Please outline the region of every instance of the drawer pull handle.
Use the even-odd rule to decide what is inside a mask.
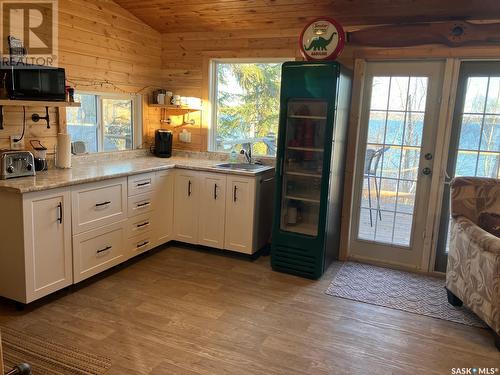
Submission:
[[[137,207],[140,208],[150,205],[150,202],[143,202],[145,203],[141,203],[137,204]]]
[[[149,181],[147,182],[139,183],[135,186],[139,187],[143,187],[151,184],[151,182]]]
[[[57,220],[61,225],[63,221],[63,211],[62,202],[60,202],[57,207],[58,207],[59,215]]]
[[[150,224],[149,222],[143,222],[145,223],[137,224],[136,227],[139,228],[146,226]]]
[[[111,246],[106,246],[105,248],[98,250],[97,249],[97,254],[104,252],[111,249],[113,247]]]
[[[137,245],[137,248],[141,248],[149,244],[149,241],[146,241],[142,243]]]
[[[191,196],[192,190],[191,192],[191,188],[192,184],[190,179],[188,182],[188,196]]]
[[[214,184],[214,200],[217,200],[218,196],[217,193],[218,185],[216,184]]]
[[[234,186],[233,195],[233,201],[236,202],[237,200],[237,189],[238,189],[236,185]]]
[[[95,206],[98,207],[107,205],[111,203],[111,201],[107,201],[100,203],[96,203]]]

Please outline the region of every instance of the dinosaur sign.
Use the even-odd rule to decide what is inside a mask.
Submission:
[[[345,34],[341,25],[336,21],[334,19],[322,17],[314,20],[307,25],[302,32],[299,39],[300,48],[303,56],[307,61],[324,60],[333,60],[339,55],[343,48],[345,43]]]

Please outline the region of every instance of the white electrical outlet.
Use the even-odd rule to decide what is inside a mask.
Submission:
[[[17,142],[14,140],[22,138],[21,137],[20,133],[19,135],[11,135],[10,138],[10,146],[11,150],[21,150],[25,148],[24,138]]]

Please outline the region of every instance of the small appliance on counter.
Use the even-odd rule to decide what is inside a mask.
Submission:
[[[48,165],[47,163],[46,156],[47,148],[41,144],[42,143],[38,140],[30,140],[30,143],[33,149],[35,171],[43,171],[48,169]]]
[[[172,145],[173,135],[171,131],[163,130],[164,129],[159,129],[155,131],[155,139],[154,152],[153,150],[154,155],[158,157],[167,158],[171,157],[172,153]]]
[[[28,151],[20,151],[0,150],[0,179],[7,179],[16,177],[33,176],[35,175],[34,160],[33,154]]]

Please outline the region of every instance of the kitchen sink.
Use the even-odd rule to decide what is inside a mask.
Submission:
[[[234,170],[253,171],[265,168],[267,167],[263,165],[254,164],[242,163],[222,163],[220,164],[216,164],[215,167],[218,168]]]

